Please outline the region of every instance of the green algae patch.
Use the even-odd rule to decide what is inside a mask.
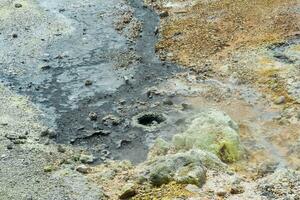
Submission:
[[[233,121],[231,119],[229,116],[222,112],[214,110],[210,110],[202,112],[198,115],[192,120],[191,124],[185,132],[178,134],[174,136],[172,142],[177,150],[187,150],[195,148],[208,151],[213,153],[219,157],[223,162],[230,163],[234,162],[240,159],[242,154],[243,149],[240,142],[237,124]]]

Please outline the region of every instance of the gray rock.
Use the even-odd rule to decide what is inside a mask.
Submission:
[[[96,121],[98,117],[97,113],[93,112],[90,112],[89,115],[90,120],[92,121]]]
[[[80,157],[80,161],[83,163],[93,163],[95,161],[95,157],[92,155],[81,154]]]
[[[57,134],[53,129],[48,129],[48,128],[44,130],[41,132],[41,137],[45,137],[54,138],[58,135]]]
[[[5,137],[10,140],[15,140],[19,138],[17,134],[6,134]]]
[[[116,126],[120,124],[121,123],[121,119],[119,117],[112,115],[109,115],[105,116],[102,120],[102,122],[106,125],[112,125]]]
[[[58,145],[57,150],[57,151],[61,153],[65,153],[66,151],[66,150],[62,145]]]
[[[134,183],[128,183],[124,185],[121,190],[121,195],[118,197],[121,199],[127,199],[132,197],[137,194],[136,190],[135,185]]]
[[[87,166],[85,165],[80,165],[76,167],[76,171],[77,171],[81,173],[85,174],[89,173],[91,169]]]
[[[16,3],[15,6],[15,8],[21,8],[22,6],[22,4],[18,3]]]
[[[283,96],[278,97],[277,99],[275,99],[274,103],[278,105],[283,104],[286,102],[286,98]]]
[[[159,13],[159,16],[162,18],[168,17],[169,15],[170,14],[166,11],[161,11],[163,12]]]
[[[85,86],[90,86],[94,83],[90,80],[86,80],[85,82]]]
[[[145,169],[141,173],[140,180],[148,180],[152,185],[157,186],[168,183],[171,181],[175,181],[179,183],[192,184],[200,186],[205,182],[206,172],[206,167],[217,168],[221,169],[225,166],[216,156],[211,153],[198,150],[192,150],[182,153],[170,154],[163,156],[158,156],[151,160],[145,163]]]
[[[6,146],[8,150],[14,149],[13,148],[13,143],[10,143]]]
[[[192,165],[185,166],[181,168],[181,169],[177,171],[174,178],[175,178],[176,182],[186,184],[193,184],[199,186],[200,186],[205,182],[206,178],[206,170],[203,166],[199,166],[194,164],[190,164]]]

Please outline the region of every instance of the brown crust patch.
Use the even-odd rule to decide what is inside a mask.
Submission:
[[[157,46],[157,50],[163,52],[172,52],[171,58],[166,58],[186,66],[201,65],[205,60],[209,59],[222,60],[222,57],[228,57],[232,51],[246,47],[256,47],[263,44],[267,44],[280,41],[287,36],[300,30],[300,16],[295,12],[293,12],[291,8],[299,6],[299,1],[291,0],[292,1],[283,0],[255,0],[251,1],[245,0],[217,0],[209,2],[200,1],[191,7],[185,7],[185,12],[177,12],[179,8],[169,8],[170,17],[164,20],[162,24],[161,39]],[[160,9],[167,9],[162,7]]]

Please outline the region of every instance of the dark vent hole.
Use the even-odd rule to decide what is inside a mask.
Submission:
[[[165,121],[166,120],[164,116],[161,114],[151,113],[147,113],[149,114],[144,114],[144,115],[138,118],[138,123],[142,125],[149,126],[156,125],[154,124],[159,124]]]

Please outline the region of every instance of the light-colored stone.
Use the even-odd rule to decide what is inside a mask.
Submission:
[[[222,112],[212,109],[208,110],[202,111],[192,120],[190,125],[185,132],[175,135],[172,142],[178,151],[183,150],[187,150],[195,148],[204,150],[209,151],[217,155],[222,161],[227,162],[232,162],[237,161],[241,157],[243,149],[239,137],[239,133],[237,124],[226,114]]]
[[[281,97],[276,98],[274,102],[275,104],[279,105],[280,104],[284,104],[286,102],[286,98],[283,96],[279,96]]]
[[[80,157],[80,161],[83,163],[93,163],[95,159],[93,155],[91,155],[81,154]]]
[[[127,184],[123,186],[121,190],[121,194],[119,198],[122,199],[127,199],[133,197],[136,193],[135,184],[133,183],[127,183]]]
[[[87,166],[85,165],[80,165],[76,167],[76,171],[77,171],[81,173],[85,174],[89,173],[91,169]]]
[[[151,159],[144,164],[145,165],[144,169],[141,173],[141,179],[149,181],[152,185],[159,186],[163,184],[169,183],[171,181],[175,181],[179,183],[192,184],[200,186],[205,182],[206,167],[213,169],[221,169],[225,167],[225,164],[220,161],[217,156],[209,152],[202,151],[197,149],[184,152],[173,154],[169,154],[162,156],[158,156]]]

